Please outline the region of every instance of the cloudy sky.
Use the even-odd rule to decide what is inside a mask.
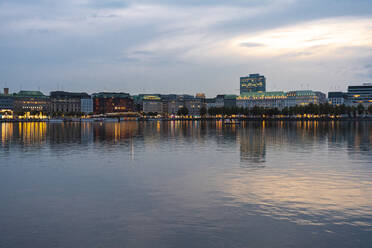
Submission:
[[[85,91],[90,93],[100,91],[122,91],[132,93],[189,93],[204,92],[209,96],[224,93],[238,93],[239,77],[252,73],[264,74],[267,79],[267,90],[287,90],[312,89],[327,92],[331,90],[346,90],[346,85],[372,82],[372,0],[366,0],[197,0],[106,0],[33,0],[0,0],[0,87],[10,87],[12,91],[41,89],[45,94],[52,90]]]

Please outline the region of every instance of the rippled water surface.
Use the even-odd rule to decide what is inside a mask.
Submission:
[[[0,123],[0,247],[166,247],[372,247],[372,122],[250,122],[225,126],[218,122],[123,122],[119,123],[71,123],[57,124],[35,123]]]

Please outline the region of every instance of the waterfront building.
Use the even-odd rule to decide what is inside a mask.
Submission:
[[[93,103],[90,96],[86,93],[76,93],[60,91],[54,91],[50,93],[51,112],[54,113],[70,113],[74,112],[76,113],[81,112],[88,113],[92,112],[92,105]],[[87,101],[84,101],[84,111],[82,111],[82,101],[83,99],[87,99]],[[90,112],[86,112],[89,111],[90,109]]]
[[[200,110],[203,106],[204,105],[202,99],[198,98],[193,98],[195,99],[188,99],[184,100],[184,107],[186,107],[189,111],[189,115],[195,116],[199,116],[200,114]]]
[[[266,79],[263,75],[257,74],[250,74],[249,76],[241,77],[240,78],[240,94],[251,92],[265,92],[266,90]]]
[[[9,95],[9,90],[8,88],[4,88],[4,93],[0,93],[0,119],[4,119],[13,118],[14,101],[14,97],[11,95]]]
[[[346,93],[342,92],[329,92],[328,95],[328,100],[329,104],[334,105],[341,105],[346,104],[346,100],[347,96]]]
[[[89,98],[81,98],[80,101],[81,105],[81,109],[80,112],[84,114],[89,114],[93,113],[93,100],[90,96]]]
[[[323,104],[327,103],[327,95],[325,93],[318,91],[316,91],[314,92],[317,97],[317,100],[318,104]]]
[[[103,92],[99,92],[101,93],[96,93],[92,95],[93,101],[93,110],[94,114],[120,113],[121,112],[132,112],[134,108],[134,102],[133,100],[128,93],[121,93]]]
[[[50,109],[50,101],[49,97],[43,94],[42,92],[38,91],[21,91],[18,93],[13,95],[14,97],[14,110],[17,114],[21,114],[29,112],[36,112],[49,113]]]
[[[287,96],[285,92],[281,91],[276,91],[278,92],[250,92],[242,94],[238,97],[236,103],[238,107],[251,108],[252,108],[256,106],[270,108],[276,108],[280,109],[284,108],[287,104],[286,99],[287,101]]]
[[[4,93],[0,93],[0,110],[2,110],[6,111],[11,110],[11,112],[14,108],[14,96],[9,94],[9,90],[8,88],[4,88]]]
[[[236,95],[224,95],[224,107],[230,108],[238,106],[236,104],[237,95],[236,97]]]
[[[286,93],[282,91],[268,92],[253,92],[241,94],[237,99],[237,106],[240,107],[251,108],[255,106],[263,107],[268,108],[275,108],[282,109],[285,107],[290,107],[298,105],[307,105],[311,103],[316,104],[325,103],[326,99],[325,94],[321,92],[316,92],[307,90],[305,91],[291,91]]]
[[[286,93],[287,98],[286,101],[286,106],[288,107],[298,105],[307,105],[311,103],[314,104],[318,104],[322,103],[321,100],[318,95],[314,91],[310,90],[302,90],[300,91],[290,91]]]
[[[372,84],[369,84],[365,83],[365,84],[357,86],[348,86],[348,90],[346,94],[347,96],[347,100],[349,104],[354,105],[362,104],[366,106],[369,106],[372,102]]]
[[[163,112],[163,104],[162,100],[159,96],[153,95],[146,95],[148,96],[144,96],[142,100],[143,108],[143,112],[146,113],[153,113],[162,114]]]
[[[211,108],[234,107],[238,106],[237,105],[237,100],[238,96],[234,95],[218,95],[214,98],[208,98],[204,100],[204,105],[202,106],[205,106],[207,110]]]
[[[205,101],[205,106],[207,110],[213,107],[215,107],[216,102],[216,98],[206,98]]]

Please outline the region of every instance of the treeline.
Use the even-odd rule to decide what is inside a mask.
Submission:
[[[372,104],[366,109],[361,103],[357,106],[351,106],[341,105],[335,106],[327,103],[318,105],[310,103],[310,104],[302,106],[297,105],[290,107],[285,107],[281,110],[277,108],[267,108],[263,107],[255,106],[251,108],[237,107],[213,107],[208,109],[208,113],[210,116],[223,115],[232,116],[230,115],[258,116],[262,117],[265,116],[271,117],[280,115],[289,116],[301,115],[326,116],[334,116],[347,115],[350,117],[354,117],[363,115],[368,113],[372,114]]]

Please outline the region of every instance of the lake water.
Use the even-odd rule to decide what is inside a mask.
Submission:
[[[220,122],[155,122],[142,123],[132,122],[110,123],[0,123],[0,247],[69,247],[113,247],[357,247],[372,247],[372,122],[248,122],[237,125],[224,125]]]

